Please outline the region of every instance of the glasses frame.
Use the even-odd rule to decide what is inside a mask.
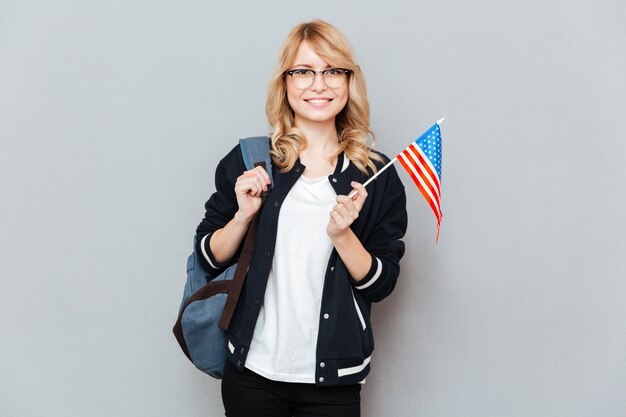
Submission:
[[[346,75],[346,80],[352,72],[352,70],[345,69],[341,68],[329,68],[319,71],[314,70],[309,68],[296,68],[294,69],[288,70],[283,74],[293,77],[293,74],[297,71],[306,71],[314,73],[312,74],[310,86],[299,88],[302,89],[310,88],[314,84],[318,74],[321,75],[325,85],[330,88],[342,88],[345,84],[345,80],[340,86],[336,87],[330,87],[327,82],[325,77],[328,72],[334,70],[342,72]]]

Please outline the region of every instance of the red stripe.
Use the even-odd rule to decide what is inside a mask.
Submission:
[[[413,147],[414,151],[424,166],[427,170],[428,173],[432,179],[433,184],[439,184],[439,178],[436,172],[433,172],[430,167],[423,154],[423,151],[417,147],[414,142],[414,144],[409,145]]]
[[[422,179],[427,188],[431,191],[433,197],[436,201],[438,207],[440,203],[439,198],[439,194],[430,182],[424,169],[415,159],[411,153],[410,154],[406,148],[403,153],[408,160],[418,173]]]
[[[429,162],[422,149],[418,147],[415,141],[408,147],[412,147],[413,151],[422,163],[424,171],[427,174],[432,178],[432,182],[437,189],[437,193],[433,194],[437,200],[437,204],[439,211],[439,219],[441,219],[441,207],[440,203],[441,193],[440,185],[439,176],[436,171],[433,171]],[[425,180],[425,182],[430,186],[433,185]],[[421,172],[423,170],[418,170]]]
[[[433,211],[437,219],[439,224],[441,220],[441,214],[440,210],[437,205],[431,198],[421,184],[405,160],[405,156],[403,152],[402,154],[398,155],[398,159],[403,166],[407,172],[411,177]]]
[[[411,154],[406,149],[402,152],[411,164],[419,174],[423,181],[431,192],[433,197],[435,200],[437,207],[440,207],[439,191],[435,189],[433,185],[432,185],[427,177],[427,173],[424,171],[424,167],[420,166]],[[416,152],[416,154],[419,158],[420,154]],[[425,168],[428,169],[427,165]]]

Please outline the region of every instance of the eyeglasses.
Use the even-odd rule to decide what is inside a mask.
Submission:
[[[310,87],[314,84],[317,74],[321,74],[325,84],[330,88],[339,88],[343,86],[348,76],[353,71],[339,68],[329,68],[321,71],[317,71],[310,69],[299,68],[297,69],[289,70],[284,73],[292,77],[295,87],[299,89],[306,89]]]

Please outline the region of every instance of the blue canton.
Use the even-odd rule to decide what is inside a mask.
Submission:
[[[416,141],[416,143],[421,149],[434,167],[440,180],[441,180],[441,134],[439,124],[434,124],[431,128],[419,137]]]

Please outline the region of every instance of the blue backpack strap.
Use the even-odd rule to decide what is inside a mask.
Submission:
[[[260,162],[265,162],[265,168],[269,176],[270,176],[271,184],[273,184],[272,168],[272,163],[270,153],[270,142],[268,136],[260,136],[256,137],[252,137],[244,138],[239,140],[241,150],[244,162],[248,170],[255,168],[255,163]]]

